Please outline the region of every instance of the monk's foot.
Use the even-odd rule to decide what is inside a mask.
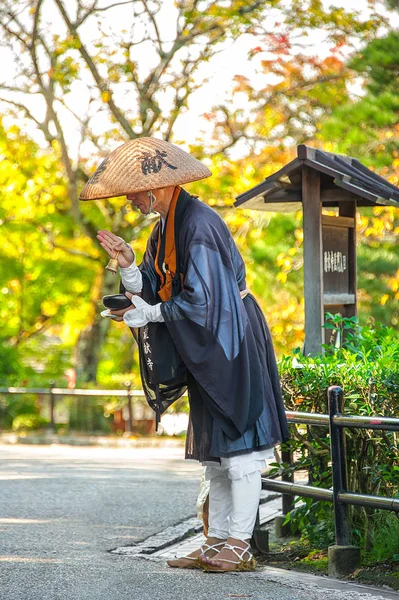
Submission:
[[[218,538],[207,538],[206,542],[198,549],[186,556],[166,561],[168,565],[173,568],[190,569],[196,569],[201,568],[203,560],[211,559],[215,557],[225,545],[226,541]]]
[[[222,572],[245,571],[252,571],[256,569],[256,562],[250,550],[250,546],[249,541],[245,541],[229,538],[221,551],[217,555],[215,558],[208,558],[203,564],[203,568],[208,572]]]

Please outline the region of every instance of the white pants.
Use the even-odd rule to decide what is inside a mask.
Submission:
[[[259,506],[261,487],[261,470],[265,465],[266,461],[274,456],[273,449],[265,451],[255,452],[249,454],[228,459],[221,459],[221,465],[206,466],[205,479],[210,482],[209,497],[209,527],[208,536],[223,539],[230,537],[243,541],[251,539]]]
[[[259,469],[238,479],[229,479],[227,470],[217,472],[214,477],[210,472],[209,513],[209,527],[208,536],[223,539],[230,537],[242,541],[251,539],[259,506],[261,487],[261,474]],[[207,467],[207,471],[214,469],[214,467]]]

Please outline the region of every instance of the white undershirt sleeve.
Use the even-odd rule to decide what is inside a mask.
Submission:
[[[134,253],[134,258],[133,262],[129,267],[125,268],[118,267],[121,277],[123,285],[127,291],[136,294],[142,291],[142,275],[136,264],[136,258]],[[130,244],[127,245],[131,248]]]

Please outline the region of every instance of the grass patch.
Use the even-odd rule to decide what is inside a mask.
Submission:
[[[366,566],[372,566],[381,562],[399,561],[399,520],[396,515],[387,513],[376,512],[374,517],[375,521],[373,528],[373,543],[371,549],[362,551],[362,563]]]
[[[327,550],[316,550],[309,545],[305,544],[295,538],[294,540],[287,540],[281,544],[274,542],[270,544],[270,553],[257,557],[258,562],[261,564],[296,570],[316,574],[328,574],[328,565]]]
[[[308,555],[299,562],[310,566],[317,571],[324,573],[328,573],[328,560],[327,553],[324,551],[312,550]]]
[[[356,583],[381,587],[388,587],[399,592],[399,554],[392,553],[398,543],[397,518],[392,514],[391,531],[386,526],[382,527],[380,532],[374,538],[375,546],[368,552],[362,552],[361,567],[352,574],[343,579]],[[257,556],[258,564],[265,566],[270,566],[317,575],[328,575],[328,549],[316,549],[308,543],[296,538],[287,538],[275,539],[271,528],[270,530],[270,553]]]

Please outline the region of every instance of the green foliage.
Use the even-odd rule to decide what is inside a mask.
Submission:
[[[24,413],[17,416],[13,419],[12,426],[12,430],[17,432],[21,431],[41,429],[49,424],[49,421],[43,417],[37,414],[29,414]]]
[[[20,358],[16,348],[9,345],[7,340],[3,338],[0,338],[0,385],[3,385],[17,381],[18,377],[21,373],[21,366],[19,362]]]
[[[380,168],[392,165],[392,156],[397,147],[397,138],[389,137],[381,143],[381,130],[392,131],[397,121],[397,112],[399,108],[399,97],[388,90],[375,95],[370,93],[356,103],[356,111],[352,102],[338,107],[327,121],[321,125],[321,135],[326,140],[340,139],[338,147],[339,152],[354,156],[369,163],[374,164]],[[372,154],[366,152],[367,148],[372,150]]]
[[[319,129],[322,140],[329,144],[331,150],[354,156],[373,169],[377,170],[395,185],[399,184],[399,130],[397,117],[399,109],[399,56],[398,47],[399,36],[397,30],[391,30],[383,37],[370,40],[349,62],[349,66],[363,81],[364,93],[358,96],[348,92],[347,100],[333,110],[329,118],[320,123]],[[358,224],[358,234],[361,242],[358,246],[358,280],[360,307],[360,315],[371,315],[378,321],[397,326],[399,322],[398,301],[399,277],[397,236],[399,232],[399,209],[391,207],[376,207],[371,211],[363,209]],[[397,0],[388,3],[391,8],[397,8]]]
[[[325,553],[321,553],[316,550],[310,552],[307,557],[303,558],[300,562],[300,564],[307,565],[318,572],[322,573],[326,575],[328,574],[328,557]]]
[[[0,313],[3,324],[3,335],[16,347],[39,333],[64,322],[69,310],[83,301],[87,302],[94,275],[93,270],[88,267],[95,258],[95,252],[90,256],[90,248],[87,238],[74,239],[77,234],[76,226],[71,218],[64,213],[68,201],[65,181],[59,170],[60,166],[56,153],[40,153],[38,146],[16,127],[6,130],[0,124],[0,150],[3,159],[0,165],[0,217],[2,224],[0,235],[0,279],[3,298]],[[86,278],[81,278],[81,272],[86,272]]]
[[[297,363],[293,365],[292,356],[285,356],[280,364],[283,394],[287,409],[321,413],[327,413],[326,389],[332,385],[339,385],[344,389],[345,414],[372,416],[396,416],[399,403],[399,341],[395,329],[379,324],[360,326],[356,319],[346,319],[336,315],[330,315],[326,326],[332,333],[332,344],[325,347],[325,355],[315,357],[302,357],[299,351],[294,355]],[[349,491],[393,497],[399,494],[399,446],[396,433],[376,430],[358,430],[346,429],[349,482]],[[296,455],[296,469],[307,469],[314,485],[328,488],[332,485],[329,451],[328,429],[323,427],[292,425],[292,437],[290,444]],[[333,530],[327,507],[322,503],[306,500],[304,507],[297,508],[291,516],[291,521],[302,533],[304,537],[316,545],[327,544]],[[368,552],[372,547],[377,524],[382,524],[387,515],[376,518],[373,510],[366,509],[352,509],[353,530],[355,538]]]
[[[384,37],[371,40],[353,57],[347,66],[364,79],[365,94],[354,99],[349,93],[346,101],[334,109],[330,118],[320,124],[321,139],[332,142],[338,151],[354,156],[377,168],[385,168],[384,174],[395,173],[396,161],[398,157],[399,143],[397,116],[399,108],[399,94],[398,90],[399,74],[399,33],[392,29]],[[396,175],[392,182],[399,182]]]
[[[307,543],[316,548],[321,549],[326,548],[334,542],[334,525],[332,504],[321,501],[315,501],[309,498],[305,498],[301,501],[301,505],[292,510],[287,516],[285,522],[289,524],[293,534],[300,534],[302,542]]]
[[[39,417],[41,411],[42,401],[36,395],[30,394],[24,394],[18,395],[10,394],[0,395],[0,429],[11,429],[13,423],[16,418],[22,415],[34,415]]]
[[[376,510],[370,517],[373,523],[372,528],[373,533],[372,540],[372,544],[369,550],[363,553],[363,560],[365,564],[373,564],[393,560],[399,561],[399,520],[396,514]]]
[[[0,151],[2,158],[0,165],[0,289],[2,296],[0,311],[3,327],[5,364],[0,373],[0,380],[9,383],[27,381],[32,385],[36,382],[47,385],[49,379],[63,377],[64,370],[71,366],[73,346],[80,331],[92,317],[91,293],[96,281],[99,252],[88,236],[80,234],[77,225],[67,212],[69,205],[68,190],[56,150],[44,152],[16,126],[6,129],[0,123]]]
[[[373,40],[350,62],[349,66],[360,73],[367,72],[368,76],[367,87],[370,92],[375,95],[380,93],[382,89],[397,96],[398,92],[399,72],[399,33],[396,31],[390,31],[386,37]]]
[[[111,433],[111,419],[109,419],[109,413],[106,409],[109,400],[107,397],[93,398],[81,397],[83,398],[72,397],[67,403],[69,414],[69,430],[86,432],[107,434]]]
[[[65,369],[73,365],[78,369],[78,382],[99,381],[101,385],[112,386],[128,377],[138,384],[137,359],[132,356],[130,334],[123,325],[104,323],[99,317],[101,296],[116,291],[117,283],[103,273],[106,258],[96,240],[96,229],[107,228],[133,243],[140,261],[152,222],[126,209],[124,198],[79,204],[76,195],[99,159],[118,143],[144,134],[174,140],[175,125],[190,105],[191,98],[207,80],[207,64],[224,46],[247,37],[255,43],[248,56],[257,74],[256,86],[242,72],[233,80],[232,95],[245,95],[245,110],[230,103],[218,105],[202,118],[215,134],[211,140],[199,134],[190,151],[211,165],[215,177],[189,187],[213,206],[231,206],[234,195],[253,185],[292,159],[292,145],[314,134],[325,117],[347,103],[350,75],[339,50],[375,38],[379,26],[387,20],[375,11],[370,16],[317,1],[299,0],[245,3],[240,0],[190,2],[176,1],[173,14],[174,26],[164,29],[162,1],[131,3],[122,28],[113,28],[108,15],[120,9],[112,3],[107,10],[75,1],[54,0],[54,22],[49,23],[44,4],[33,0],[2,0],[0,11],[0,40],[25,61],[15,60],[17,93],[3,89],[8,119],[19,125],[0,129],[0,238],[0,275],[2,334],[13,353],[13,368],[7,360],[0,377],[8,381],[48,382],[50,377],[63,384]],[[301,222],[299,215],[244,215],[235,210],[223,213],[246,260],[249,286],[258,296],[269,320],[279,354],[303,341],[303,300]],[[395,294],[394,252],[390,248],[391,262],[374,260],[379,277],[371,278],[367,256],[360,271],[364,313],[392,325],[399,318]],[[351,127],[345,134],[349,151],[359,143],[374,142],[376,126],[391,129],[397,104],[394,85],[368,99],[361,117],[368,123],[366,135],[353,116],[339,116],[333,130],[342,138],[341,124]],[[331,52],[321,60],[311,32],[324,35],[332,45]],[[373,63],[372,77],[379,78],[378,59],[385,46],[375,43],[367,56]],[[28,110],[32,89],[44,104],[39,119]],[[237,160],[229,157],[229,149],[247,141],[249,155]],[[79,153],[68,147],[71,123],[77,137],[81,134]],[[24,134],[26,121],[42,137],[40,146]],[[395,72],[396,49],[389,40],[388,70]],[[76,114],[71,110],[74,85],[83,100]],[[264,28],[269,19],[278,19],[271,33]],[[352,70],[362,74],[363,62],[352,63]],[[368,238],[375,245],[381,237],[378,231]],[[142,57],[149,49],[150,60],[143,69]],[[297,42],[307,38],[306,53]],[[130,90],[128,103],[123,104],[126,89]],[[378,166],[386,165],[385,154]],[[368,147],[361,155],[369,157]],[[373,156],[382,154],[373,148]]]

